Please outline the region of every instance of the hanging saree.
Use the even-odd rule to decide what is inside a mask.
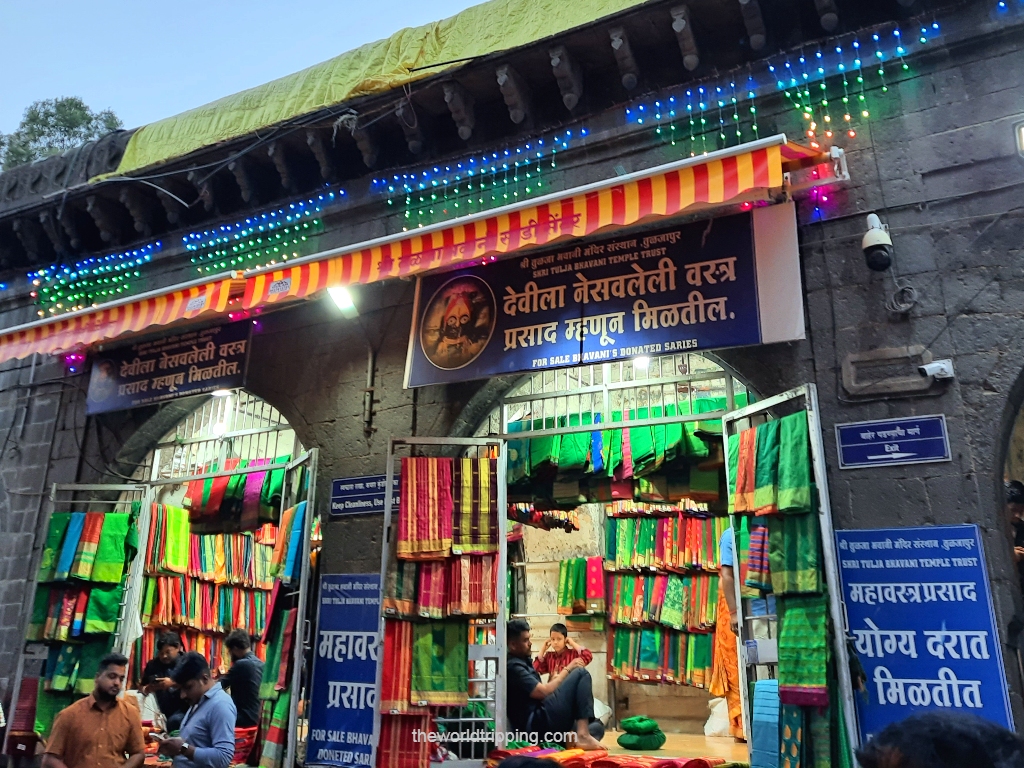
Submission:
[[[829,704],[827,680],[828,644],[828,620],[827,597],[823,595],[790,595],[777,597],[779,620],[778,650],[779,655],[778,674],[781,703],[805,706],[825,707]]]
[[[420,617],[426,618],[441,619],[445,616],[446,594],[445,586],[447,566],[446,561],[426,561],[419,564],[419,581],[417,601],[417,612]]]
[[[86,518],[86,513],[71,513],[71,514],[55,569],[54,580],[59,581],[67,580],[73,565]]]
[[[429,765],[431,744],[425,736],[433,731],[433,719],[429,714],[419,715],[389,715],[381,715],[379,741],[377,755],[377,768],[423,768]],[[413,733],[425,734],[414,739]],[[279,768],[276,766],[261,766],[261,768]]]
[[[453,497],[452,554],[484,554],[496,552],[498,547],[497,500],[497,460],[488,458],[462,458],[453,460],[452,475]]]
[[[809,768],[803,759],[804,744],[806,725],[805,711],[802,707],[788,704],[782,704],[780,714],[781,729],[780,736],[780,753],[779,768]]]
[[[106,513],[100,536],[91,577],[92,581],[106,583],[119,583],[123,575],[126,559],[126,541],[128,537],[131,516],[127,513],[112,513]]]
[[[708,688],[712,696],[723,697],[727,700],[730,735],[740,739],[744,738],[737,643],[737,637],[731,627],[731,620],[724,592],[719,596],[718,613],[714,643],[713,668]]]
[[[88,606],[84,618],[84,630],[85,634],[113,633],[116,629],[120,614],[121,602],[125,585],[121,583],[112,585],[94,586],[90,592]]]
[[[809,435],[806,411],[801,411],[780,419],[779,438],[780,444],[778,478],[778,508],[781,513],[798,514],[811,511],[812,507],[811,488],[811,471],[809,453]]]
[[[586,608],[588,613],[598,613],[603,614],[605,610],[605,581],[602,558],[599,556],[586,559]]]
[[[86,606],[89,602],[89,591],[85,589],[78,589],[69,637],[77,637],[81,635],[84,627],[85,621]]]
[[[53,513],[50,518],[48,530],[41,557],[37,579],[40,583],[54,580],[57,562],[61,552],[61,547],[71,519],[71,513]]]
[[[277,522],[282,501],[286,470],[282,468],[271,470],[264,474],[260,492],[260,503],[259,521],[264,522]],[[287,464],[291,459],[290,455],[276,457],[272,463],[276,465]]]
[[[51,587],[47,585],[37,584],[33,602],[33,607],[26,635],[26,641],[43,641],[50,604]]]
[[[737,459],[736,484],[733,507],[736,512],[750,512],[754,511],[756,483],[757,433],[756,428],[750,428],[740,433]]]
[[[383,609],[387,614],[402,617],[410,617],[414,615],[417,596],[418,563],[411,561],[400,561],[396,558],[389,565],[385,583],[385,590],[383,600]],[[393,547],[390,555],[394,557]]]
[[[468,702],[468,624],[463,620],[444,620],[414,624],[413,634],[413,653],[410,700],[415,705],[448,706],[465,706]]]
[[[410,693],[413,650],[413,624],[408,621],[385,619],[381,691],[379,703],[381,712],[393,714],[407,712],[410,708]]]
[[[263,739],[259,768],[282,768],[286,750],[290,710],[290,691],[285,691],[275,702],[264,702],[264,728],[260,731],[264,734]]]
[[[769,541],[768,528],[760,526],[753,529],[750,535],[749,556],[749,565],[742,585],[758,590],[772,591],[772,585],[770,571]]]
[[[779,441],[780,423],[777,419],[760,424],[757,428],[756,451],[755,482],[753,509],[756,515],[775,514],[778,510],[778,478],[780,445]]]
[[[444,558],[451,554],[453,530],[452,470],[454,460],[447,458],[412,457],[402,459],[401,487],[397,549],[398,557],[404,559],[435,560]]]
[[[510,439],[507,444],[506,482],[511,486],[530,477],[530,441],[526,439]],[[530,423],[523,421],[509,422],[507,429],[509,433],[521,433]]]
[[[768,518],[768,549],[772,590],[778,595],[801,593],[818,593],[823,589],[821,549],[818,517],[816,513],[777,515]]]
[[[591,442],[591,432],[567,432],[561,436],[557,463],[560,476],[571,477],[578,477],[586,471],[588,465]],[[575,413],[558,418],[558,427],[578,428],[591,422],[591,413],[584,414],[585,420],[581,421],[581,415]]]
[[[162,541],[162,551],[161,566],[163,571],[182,575],[187,574],[190,551],[190,530],[188,513],[182,508],[164,505],[163,509],[165,522],[164,537]]]

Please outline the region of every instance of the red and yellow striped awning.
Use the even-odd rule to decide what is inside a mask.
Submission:
[[[500,255],[566,238],[584,237],[604,228],[627,226],[655,217],[664,217],[717,205],[767,199],[784,184],[784,173],[828,161],[828,154],[788,142],[783,134],[703,156],[687,159],[443,223],[313,255],[290,263],[287,267],[253,273],[245,279],[243,305],[246,309],[310,297],[332,286],[369,283],[482,260],[496,260]],[[186,285],[0,331],[0,362],[33,354],[65,351],[210,313],[225,313],[230,295],[241,293],[240,281],[226,277],[208,282]]]
[[[36,352],[45,354],[68,350],[114,338],[125,333],[138,332],[155,325],[167,325],[180,320],[188,320],[210,312],[222,312],[226,310],[233,280],[225,279],[208,283],[126,300],[122,303],[74,313],[12,329],[0,335],[0,362],[25,357]]]
[[[243,307],[250,308],[308,297],[332,286],[369,283],[388,278],[401,277],[504,254],[564,238],[586,236],[606,227],[631,225],[651,217],[674,215],[689,209],[768,197],[769,190],[782,188],[784,172],[824,161],[823,153],[788,142],[781,135],[698,158],[693,158],[525,203],[379,240],[318,255],[316,259],[253,275],[247,279]]]

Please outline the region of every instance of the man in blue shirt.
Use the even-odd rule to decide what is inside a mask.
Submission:
[[[236,708],[231,698],[212,677],[207,661],[201,654],[193,651],[184,655],[172,674],[173,678],[189,708],[183,719],[178,736],[160,741],[159,753],[173,758],[174,768],[226,768],[232,761],[235,750],[234,730],[236,718]]]

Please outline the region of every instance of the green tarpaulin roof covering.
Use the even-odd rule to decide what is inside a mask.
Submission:
[[[114,175],[122,175],[181,157],[201,148],[238,137],[361,96],[388,91],[455,66],[451,62],[519,47],[643,4],[643,0],[490,0],[442,21],[399,31],[387,39],[371,43],[299,72],[140,128],[132,137]]]

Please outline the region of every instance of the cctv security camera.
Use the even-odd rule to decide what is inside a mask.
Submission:
[[[864,235],[862,241],[862,248],[867,265],[872,271],[883,272],[889,269],[892,263],[893,245],[889,233],[876,214],[872,213],[868,217],[868,230]]]
[[[935,379],[953,379],[955,376],[952,359],[942,359],[918,366],[918,372],[923,377],[931,377]]]

